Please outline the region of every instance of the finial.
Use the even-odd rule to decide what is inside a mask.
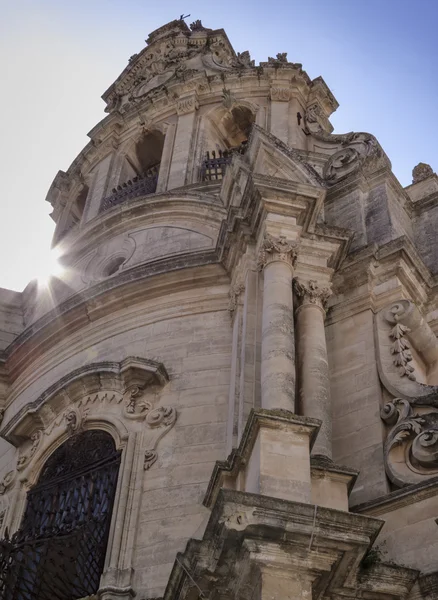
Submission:
[[[424,180],[434,174],[432,167],[428,164],[420,162],[417,166],[415,166],[412,172],[413,184],[417,183]]]

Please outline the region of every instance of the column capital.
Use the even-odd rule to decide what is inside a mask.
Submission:
[[[285,262],[293,268],[296,262],[298,254],[298,244],[290,241],[284,236],[274,237],[268,234],[266,234],[261,245],[258,258],[258,267],[261,271],[268,264],[276,261]]]
[[[316,280],[309,280],[306,282],[296,278],[293,282],[295,292],[299,299],[299,304],[298,309],[305,305],[314,305],[325,311],[327,302],[332,293],[330,284],[325,286],[320,286]]]

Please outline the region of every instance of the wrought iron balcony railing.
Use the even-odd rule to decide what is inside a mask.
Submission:
[[[118,186],[112,190],[112,194],[103,199],[101,205],[100,212],[107,210],[128,200],[138,197],[152,194],[156,192],[158,177],[159,166],[149,169],[144,177],[135,177]]]
[[[202,181],[217,181],[223,179],[227,166],[230,164],[234,154],[244,154],[247,146],[247,142],[243,142],[240,146],[224,151],[219,150],[218,152],[214,151],[206,153],[206,159],[203,161],[201,171],[201,177]]]

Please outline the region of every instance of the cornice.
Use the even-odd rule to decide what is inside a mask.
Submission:
[[[149,298],[190,289],[200,286],[216,285],[229,282],[229,278],[218,261],[216,251],[211,250],[187,253],[176,256],[168,257],[134,267],[74,295],[40,318],[23,332],[8,346],[3,355],[9,375],[9,381],[14,381],[20,373],[42,353],[63,339],[93,322],[128,305],[132,306]],[[177,271],[178,277],[173,276]]]

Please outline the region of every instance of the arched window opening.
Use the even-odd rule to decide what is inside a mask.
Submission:
[[[204,181],[209,181],[222,180],[227,166],[231,161],[234,154],[244,154],[252,127],[255,121],[255,116],[250,109],[244,106],[236,105],[230,111],[223,108],[219,109],[210,117],[210,121],[207,131],[208,148],[201,169],[201,179]]]
[[[158,131],[153,131],[145,134],[138,140],[130,156],[127,157],[126,165],[131,173],[135,173],[135,175],[130,175],[128,179],[124,180],[122,175],[121,183],[112,189],[111,195],[103,199],[101,207],[101,212],[130,199],[155,193],[157,186],[161,160],[164,144],[164,135]]]
[[[97,592],[103,568],[120,462],[120,453],[116,449],[112,437],[106,432],[94,430],[79,433],[69,439],[50,456],[44,466],[37,483],[28,493],[26,510],[20,530],[9,539],[0,541],[0,599],[5,600],[71,600],[88,596]]]
[[[135,149],[136,156],[140,171],[138,176],[143,177],[158,175],[164,144],[164,135],[158,131],[153,131],[144,135],[137,143]]]

